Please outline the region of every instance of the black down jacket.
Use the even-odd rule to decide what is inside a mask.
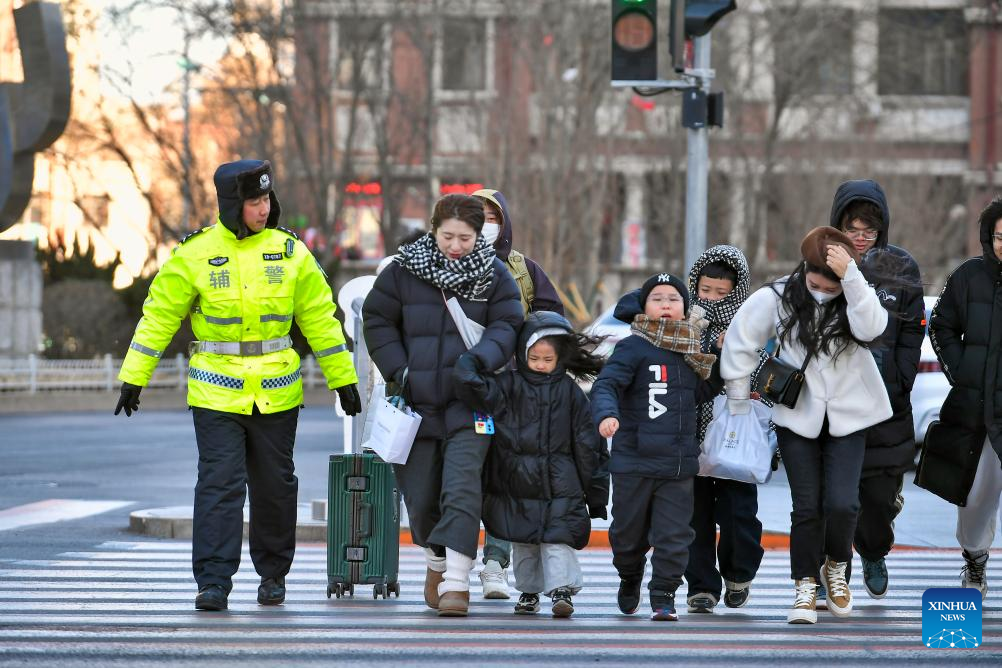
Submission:
[[[966,261],[951,273],[933,311],[930,323],[930,338],[943,370],[952,386],[940,412],[940,419],[982,433],[986,431],[996,452],[1002,453],[1002,385],[999,381],[1002,370],[1002,275],[999,262],[993,251],[991,236],[996,221],[984,220],[979,231],[984,255]]]
[[[492,535],[514,542],[533,544],[547,543],[568,545],[579,550],[588,544],[591,528],[590,517],[605,517],[609,491],[609,478],[606,466],[608,456],[604,442],[592,424],[588,401],[583,391],[559,364],[553,373],[541,374],[528,369],[525,359],[530,336],[545,329],[573,330],[565,318],[553,312],[541,311],[530,314],[520,334],[516,355],[517,369],[495,375],[467,365],[465,358],[455,369],[458,391],[465,402],[493,415],[496,431],[484,468],[483,524]]]
[[[840,218],[850,203],[861,200],[873,203],[880,208],[883,224],[873,248],[863,257],[860,269],[873,286],[884,307],[891,314],[885,332],[869,345],[884,382],[893,412],[891,418],[868,429],[866,433],[866,450],[864,462],[864,475],[885,471],[899,473],[909,468],[913,461],[915,451],[911,393],[918,369],[924,332],[924,304],[918,265],[907,251],[889,244],[890,213],[884,192],[879,184],[871,180],[851,180],[840,185],[834,197],[830,217],[830,226],[840,227]],[[902,275],[910,286],[885,286],[871,281],[869,268],[882,261],[881,254],[890,254],[893,258],[894,270]]]
[[[631,335],[619,341],[592,389],[592,413],[596,427],[607,417],[618,418],[620,426],[613,439],[609,471],[663,479],[684,479],[693,477],[698,473],[697,405],[711,400],[724,388],[719,373],[719,357],[709,379],[704,381],[687,365],[682,354],[658,347],[637,335]],[[615,312],[615,318],[629,322],[643,310],[636,291],[622,297]]]
[[[362,307],[364,337],[370,356],[386,381],[401,380],[404,369],[408,370],[404,392],[405,401],[423,418],[417,438],[443,439],[460,429],[473,426],[472,411],[455,396],[451,371],[456,360],[467,349],[445,304],[445,298],[457,297],[467,317],[486,327],[481,341],[469,351],[484,369],[492,370],[504,367],[514,352],[516,337],[523,318],[517,286],[502,262],[495,258],[493,280],[486,294],[487,301],[470,301],[435,286],[413,275],[395,261],[379,274]]]

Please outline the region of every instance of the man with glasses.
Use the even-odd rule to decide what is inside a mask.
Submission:
[[[906,250],[888,244],[890,215],[885,194],[880,185],[873,180],[852,180],[841,184],[836,191],[830,215],[830,224],[846,233],[862,258],[861,271],[875,289],[885,308],[898,317],[890,317],[884,334],[869,345],[881,373],[894,411],[891,419],[867,429],[866,448],[859,488],[860,508],[853,544],[862,561],[865,588],[872,598],[883,598],[889,586],[885,558],[894,544],[893,522],[903,507],[902,489],[904,472],[910,468],[914,458],[914,432],[910,394],[917,373],[924,330],[924,307],[919,270],[916,262]],[[904,279],[892,285],[886,283],[889,264],[894,266],[893,273]]]

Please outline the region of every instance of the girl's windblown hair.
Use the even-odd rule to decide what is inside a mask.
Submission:
[[[572,375],[578,380],[593,382],[604,366],[604,359],[592,352],[605,337],[595,337],[576,332],[563,336],[555,336],[545,337],[554,347],[557,352],[559,363]]]

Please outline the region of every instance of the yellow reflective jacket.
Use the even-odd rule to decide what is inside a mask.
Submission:
[[[226,227],[218,223],[184,239],[154,279],[119,376],[121,381],[145,387],[163,352],[188,314],[196,337],[200,341],[231,342],[272,340],[289,334],[293,317],[313,350],[330,390],[358,382],[340,323],[335,318],[335,305],[325,276],[309,249],[292,233],[281,228],[269,228],[238,241]],[[188,405],[250,415],[255,403],[261,413],[272,413],[300,406],[303,397],[299,355],[291,348],[261,355],[245,356],[198,352],[189,362]]]

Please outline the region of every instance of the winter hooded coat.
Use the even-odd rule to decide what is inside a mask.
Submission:
[[[564,307],[552,283],[541,267],[528,257],[522,256],[529,278],[532,282],[534,297],[527,305],[526,313],[538,311],[551,311],[563,315]],[[494,244],[495,252],[514,276],[518,270],[512,257],[513,241],[513,228],[505,197],[500,191],[491,189],[481,189],[472,194],[477,197],[488,201],[497,206],[501,213],[501,227],[499,235]]]
[[[914,429],[910,394],[917,374],[924,334],[924,301],[920,288],[905,286],[883,286],[875,283],[874,288],[881,303],[890,314],[885,332],[869,346],[881,373],[893,411],[891,418],[867,429],[864,473],[885,471],[902,472],[911,466],[914,458]],[[871,180],[853,180],[841,184],[835,194],[830,216],[830,225],[839,229],[843,212],[853,202],[862,200],[876,205],[880,210],[883,223],[874,246],[862,259],[861,271],[869,281],[869,269],[879,262],[881,253],[890,253],[899,266],[894,268],[913,286],[921,285],[918,265],[907,251],[889,244],[890,213],[884,192],[879,184]]]
[[[710,378],[704,382],[686,363],[682,354],[658,347],[635,333],[619,341],[592,389],[592,412],[596,426],[609,416],[618,419],[621,425],[613,438],[610,466],[610,473],[631,474],[660,479],[685,479],[698,474],[697,405],[710,400],[723,388],[719,375],[719,364],[715,363]],[[638,290],[622,296],[614,312],[615,318],[629,323],[644,310]]]
[[[568,545],[579,550],[587,545],[591,529],[590,517],[604,517],[609,491],[605,444],[592,424],[588,400],[584,393],[559,362],[554,372],[544,375],[529,369],[526,362],[528,347],[543,336],[573,331],[566,319],[556,313],[544,311],[530,314],[520,332],[516,353],[517,370],[509,370],[497,375],[460,364],[455,369],[457,393],[470,406],[493,415],[496,431],[484,468],[483,522],[490,534],[509,541],[532,544],[546,543]]]
[[[1002,310],[1002,269],[992,246],[992,235],[996,221],[986,219],[981,223],[980,236],[983,256],[969,259],[951,273],[932,313],[930,324],[930,338],[943,370],[952,386],[941,409],[940,420],[961,425],[982,434],[986,431],[993,447],[1002,456]]]
[[[395,261],[379,274],[362,307],[364,337],[371,358],[385,379],[400,381],[407,370],[403,399],[423,418],[417,438],[444,439],[462,428],[473,428],[472,411],[455,396],[451,370],[457,358],[468,351],[444,301],[455,295],[467,317],[486,327],[479,343],[469,350],[483,369],[492,370],[503,367],[511,358],[523,316],[515,283],[501,261],[495,258],[493,279],[482,301],[467,300],[417,277]]]

